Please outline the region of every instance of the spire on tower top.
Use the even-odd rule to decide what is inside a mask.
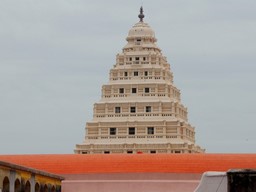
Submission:
[[[143,13],[143,7],[141,6],[140,10],[140,14],[137,16],[140,18],[140,22],[143,22],[143,18],[145,17]]]

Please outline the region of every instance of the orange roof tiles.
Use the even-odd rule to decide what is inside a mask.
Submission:
[[[53,154],[48,154],[46,155],[0,155],[0,160],[20,165],[45,171],[57,174],[71,174],[94,173],[202,173],[206,171],[227,171],[228,169],[249,168],[256,168],[256,154],[109,154],[89,155],[67,154],[61,154],[57,155]]]

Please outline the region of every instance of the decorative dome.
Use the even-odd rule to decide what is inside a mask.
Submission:
[[[148,37],[155,38],[155,34],[154,32],[147,23],[141,22],[139,22],[135,24],[130,30],[128,34],[128,36],[127,38],[146,37]]]
[[[146,16],[143,13],[143,9],[141,6],[140,10],[140,14],[138,16],[140,20],[140,21],[133,26],[130,30],[128,34],[127,40],[131,39],[140,38],[151,38],[155,41],[156,41],[155,34],[153,30],[151,28],[147,23],[144,23],[143,18]]]

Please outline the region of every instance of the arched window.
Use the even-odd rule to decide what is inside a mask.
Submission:
[[[48,187],[45,183],[43,190],[43,192],[48,192]]]
[[[39,183],[36,183],[35,186],[35,192],[40,192],[40,187]]]
[[[15,182],[15,190],[13,191],[17,192],[20,192],[21,190],[21,183],[19,179],[16,179]]]
[[[56,190],[55,186],[52,186],[51,191],[52,192],[56,192]]]
[[[7,177],[5,177],[3,181],[3,188],[2,192],[9,192],[10,190],[10,185],[9,178]]]
[[[31,185],[29,181],[27,181],[25,185],[25,192],[30,192],[31,190]]]

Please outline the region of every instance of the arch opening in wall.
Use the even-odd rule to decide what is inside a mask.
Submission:
[[[52,186],[51,191],[52,192],[56,192],[56,190],[55,186]]]
[[[56,185],[56,192],[61,192],[61,186],[60,185]]]
[[[48,186],[45,184],[43,188],[43,192],[48,192]]]
[[[21,183],[19,179],[16,179],[15,181],[15,185],[14,190],[15,188],[14,192],[20,192],[21,190]]]
[[[39,183],[36,183],[35,186],[35,192],[40,192],[40,187]]]
[[[9,192],[10,190],[10,182],[8,177],[5,177],[3,181],[3,188],[2,192]]]
[[[25,192],[31,192],[31,185],[29,181],[27,181],[25,185]]]

